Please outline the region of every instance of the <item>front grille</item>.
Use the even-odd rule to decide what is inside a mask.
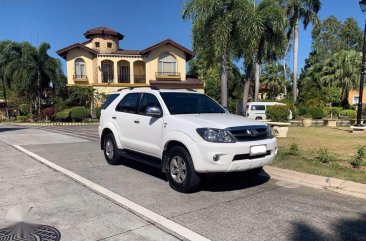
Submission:
[[[268,138],[267,127],[262,125],[260,126],[247,126],[233,127],[226,129],[228,131],[235,137],[236,141],[240,142],[249,141],[253,141],[264,140]]]
[[[266,152],[266,154],[254,156],[250,156],[250,154],[239,154],[234,156],[233,161],[242,160],[244,160],[249,159],[249,160],[262,158],[267,156],[271,154],[271,151],[270,150]]]

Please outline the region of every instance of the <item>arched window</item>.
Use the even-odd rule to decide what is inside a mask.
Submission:
[[[79,79],[87,77],[86,76],[85,67],[85,63],[83,59],[79,58],[75,60],[75,79]]]
[[[159,62],[158,70],[160,75],[175,75],[176,73],[176,60],[174,56],[172,54],[168,53],[163,53],[165,54],[160,55],[158,62]]]

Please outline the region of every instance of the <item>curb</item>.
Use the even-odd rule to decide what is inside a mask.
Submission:
[[[358,183],[335,178],[326,177],[303,173],[275,167],[269,166],[265,166],[264,169],[267,174],[274,178],[279,180],[288,182],[295,183],[302,185],[319,189],[327,190],[356,197],[366,199],[366,184]]]
[[[15,123],[9,122],[5,124],[7,124],[21,126],[75,126],[73,125],[77,126],[94,125],[99,125],[99,122],[84,123],[80,122],[74,122],[76,123],[68,122],[64,122],[46,123]]]

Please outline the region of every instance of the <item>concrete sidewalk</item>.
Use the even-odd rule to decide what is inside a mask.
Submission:
[[[0,201],[0,228],[4,227],[4,217],[9,209],[15,206],[21,205],[33,207],[32,212],[33,219],[35,223],[53,226],[59,230],[62,236],[61,240],[150,240],[180,240],[132,213],[80,185],[73,181],[41,164],[10,146],[0,141],[0,190],[1,194]]]

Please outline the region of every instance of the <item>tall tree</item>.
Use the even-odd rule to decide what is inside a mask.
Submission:
[[[281,0],[282,4],[285,9],[290,22],[291,27],[288,36],[294,35],[294,55],[293,78],[293,95],[294,101],[296,101],[298,88],[297,87],[297,79],[298,57],[298,52],[299,30],[299,21],[302,21],[305,29],[307,28],[310,23],[316,23],[318,20],[317,14],[321,8],[321,4],[320,0]]]
[[[26,42],[21,43],[21,50],[22,54],[20,58],[14,60],[7,64],[5,71],[5,74],[11,78],[15,82],[18,92],[33,100],[39,116],[41,116],[41,104],[42,90],[50,86],[51,83],[60,79],[60,75],[62,75],[61,64],[58,60],[49,56],[47,52],[50,48],[49,43],[42,43],[37,49],[28,43]]]
[[[184,6],[182,15],[183,19],[191,21],[193,25],[192,29],[193,45],[196,52],[203,52],[203,48],[207,52],[206,57],[212,60],[218,55],[220,56],[221,97],[221,102],[222,106],[227,107],[227,73],[228,63],[231,53],[231,49],[234,39],[233,35],[237,32],[236,27],[236,21],[237,17],[240,13],[240,9],[238,6],[241,2],[237,0],[187,0]]]
[[[240,28],[236,52],[238,56],[241,56],[244,60],[244,67],[246,75],[245,82],[245,86],[243,94],[243,111],[245,112],[246,105],[248,98],[250,84],[250,80],[254,73],[256,81],[255,84],[254,99],[257,100],[260,86],[259,80],[260,70],[259,66],[263,63],[273,61],[284,55],[286,49],[287,43],[285,34],[285,30],[288,22],[278,2],[273,0],[263,0],[257,6],[250,1],[242,1],[246,3],[241,5],[242,9],[242,14],[238,20]]]
[[[272,62],[274,63],[266,64],[261,73],[261,84],[266,85],[269,91],[268,95],[269,99],[274,99],[282,93],[284,93],[284,89],[286,89],[288,85],[288,81],[284,73],[283,67],[278,64],[277,62]]]

